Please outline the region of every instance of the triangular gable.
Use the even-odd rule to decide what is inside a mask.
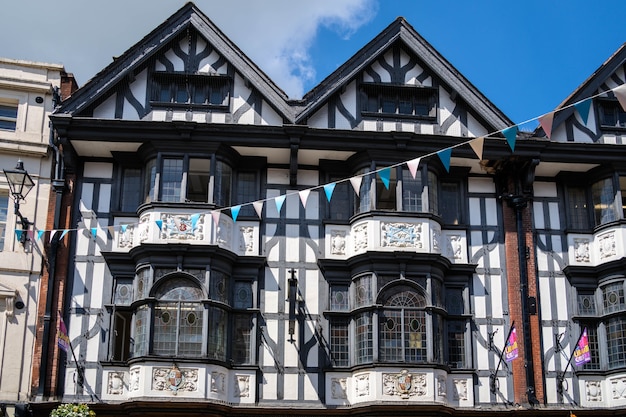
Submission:
[[[63,103],[56,113],[63,113],[77,115],[95,103],[103,101],[112,94],[117,85],[129,77],[135,77],[135,71],[145,65],[145,63],[171,44],[188,30],[194,30],[234,67],[235,71],[259,92],[283,119],[293,121],[293,110],[288,104],[286,94],[233,43],[192,3],[188,3],[168,19],[97,74],[75,93]]]
[[[591,97],[595,96],[601,92],[610,90],[616,86],[615,80],[611,80],[612,76],[621,68],[623,68],[626,62],[626,43],[623,43],[612,55],[561,103],[557,107],[554,111],[558,111],[554,117],[552,129],[555,130],[576,111],[574,104]],[[613,97],[612,92],[607,95]]]
[[[301,123],[322,107],[332,97],[371,65],[383,54],[399,42],[412,54],[419,57],[420,61],[460,98],[482,119],[495,131],[505,128],[513,123],[484,96],[407,23],[405,19],[400,17],[317,86],[303,97],[305,107],[297,114],[296,123]]]

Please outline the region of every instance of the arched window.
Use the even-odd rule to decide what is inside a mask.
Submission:
[[[394,293],[386,298],[381,316],[379,332],[379,359],[384,362],[422,362],[427,360],[427,328],[425,307],[427,302],[424,297],[408,286],[394,289]]]
[[[156,302],[154,310],[153,352],[157,355],[170,356],[194,356],[201,355],[203,351],[203,328],[205,309],[200,300],[204,299],[202,289],[187,278],[172,278],[163,283],[155,293]]]

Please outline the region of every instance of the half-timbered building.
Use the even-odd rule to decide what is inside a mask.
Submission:
[[[47,239],[68,245],[67,281],[60,294],[71,346],[61,373],[51,367],[40,370],[63,387],[59,397],[45,385],[51,401],[89,402],[98,415],[336,415],[561,415],[571,409],[581,416],[626,406],[626,352],[624,271],[623,149],[624,112],[611,92],[598,96],[584,121],[573,103],[624,84],[624,50],[619,51],[557,110],[552,129],[516,133],[515,125],[401,17],[298,101],[289,98],[195,6],[189,3],[121,55],[81,88],[52,117],[56,143],[61,150],[71,203],[68,229],[50,230]],[[576,368],[567,362],[583,328],[587,328],[592,360]],[[33,410],[44,413],[53,403],[34,402]]]

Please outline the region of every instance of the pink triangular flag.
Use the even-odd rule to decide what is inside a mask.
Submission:
[[[309,196],[311,190],[310,189],[300,190],[299,194],[301,202],[304,208],[306,208],[306,203]]]
[[[539,117],[538,120],[545,133],[548,138],[551,138],[552,129],[554,116],[555,112],[550,112]]]
[[[618,100],[624,112],[626,112],[626,84],[623,84],[613,90],[613,92]]]
[[[421,157],[419,157],[414,159],[407,162],[407,165],[411,174],[414,180],[416,177],[417,169],[418,169],[421,159]]]
[[[263,201],[255,201],[254,203],[253,201],[253,206],[260,220],[261,219],[262,219]]]
[[[479,160],[482,160],[483,149],[484,145],[484,137],[481,137],[474,139],[468,143],[477,156]]]
[[[350,178],[350,181],[355,192],[358,197],[360,193],[360,189],[363,177],[361,176],[356,176],[358,177],[354,177]]]
[[[216,226],[220,225],[219,224],[220,216],[221,212],[217,210],[213,211],[211,211],[211,215]]]

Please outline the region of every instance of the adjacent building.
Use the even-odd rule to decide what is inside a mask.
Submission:
[[[51,131],[48,117],[60,101],[62,86],[74,85],[72,76],[66,73],[62,65],[0,58],[0,168],[11,171],[17,166],[28,173],[32,189],[22,192],[24,199],[15,200],[6,175],[0,175],[0,402],[3,412],[13,413],[16,404],[25,403],[31,399],[31,365],[33,358],[41,278],[45,248],[37,231],[46,229],[49,201],[52,190],[53,155],[50,151]]]
[[[300,100],[291,100],[191,2],[125,52],[68,99],[52,116],[54,143],[62,155],[64,187],[60,187],[64,222],[53,224],[45,234],[57,250],[58,304],[69,330],[70,348],[60,373],[49,363],[42,371],[52,386],[62,386],[62,402],[88,401],[99,415],[290,415],[294,416],[461,415],[563,415],[573,409],[578,416],[626,408],[626,306],[624,288],[626,168],[622,140],[626,117],[614,90],[626,81],[622,48],[533,132],[522,132],[404,20],[399,18]],[[585,328],[591,359],[577,367],[568,361]],[[55,404],[33,400],[32,410],[43,415]]]

